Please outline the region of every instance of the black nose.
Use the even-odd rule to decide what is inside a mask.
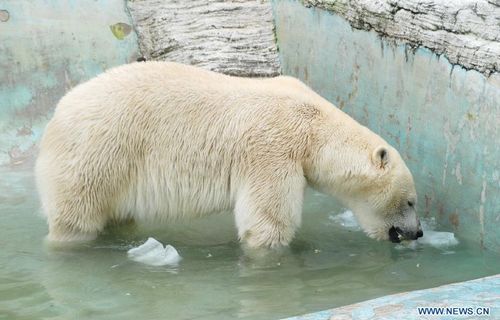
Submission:
[[[423,237],[423,231],[422,230],[418,230],[416,234],[417,238]]]

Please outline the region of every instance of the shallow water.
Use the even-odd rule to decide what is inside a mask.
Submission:
[[[329,197],[313,192],[308,193],[304,207],[303,226],[289,249],[269,256],[256,258],[251,254],[245,254],[235,239],[235,231],[231,216],[223,215],[190,223],[180,223],[168,226],[137,226],[131,225],[111,228],[97,240],[84,246],[70,249],[47,249],[43,240],[47,230],[46,223],[39,214],[39,206],[31,170],[0,168],[0,286],[0,318],[13,319],[71,319],[80,318],[103,319],[232,319],[236,318],[259,319],[279,318],[339,306],[393,293],[435,286],[499,273],[500,257],[478,249],[459,238],[460,244],[452,248],[440,249],[421,245],[414,250],[402,248],[387,242],[376,242],[367,238],[362,232],[343,227],[329,217],[343,211]],[[151,267],[127,259],[127,250],[144,242],[150,235],[164,243],[174,245],[183,258],[178,267]]]

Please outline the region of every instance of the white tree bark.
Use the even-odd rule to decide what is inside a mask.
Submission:
[[[252,0],[128,0],[128,6],[134,22],[139,41],[140,50],[146,59],[173,61],[204,67],[208,69],[232,75],[255,77],[268,77],[278,75],[280,70],[278,54],[275,38],[271,5],[269,1]]]
[[[307,6],[314,6],[331,11],[347,19],[354,28],[375,31],[387,38],[403,42],[415,48],[420,47],[426,47],[436,53],[445,55],[452,64],[456,64],[468,69],[474,69],[486,75],[496,72],[500,72],[500,0],[301,0]]]

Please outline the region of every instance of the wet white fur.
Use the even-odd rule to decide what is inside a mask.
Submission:
[[[399,154],[377,135],[358,123],[294,78],[248,79],[227,76],[180,64],[160,62],[130,64],[113,69],[73,89],[61,99],[43,137],[36,166],[36,177],[43,208],[49,224],[49,239],[56,241],[88,240],[93,238],[111,221],[142,220],[162,221],[180,217],[198,217],[225,210],[234,210],[239,237],[252,247],[273,247],[289,244],[301,222],[303,192],[307,184],[338,197],[355,211],[362,227],[370,236],[380,239],[387,238],[387,225],[396,217],[393,209],[409,197],[415,197],[412,177]],[[380,146],[386,148],[389,161],[385,164],[374,156],[374,150]]]

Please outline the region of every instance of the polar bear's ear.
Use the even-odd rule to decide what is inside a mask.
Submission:
[[[387,168],[387,167],[389,163],[389,156],[388,149],[384,146],[379,146],[373,151],[372,156],[372,161],[377,168],[383,169]]]

